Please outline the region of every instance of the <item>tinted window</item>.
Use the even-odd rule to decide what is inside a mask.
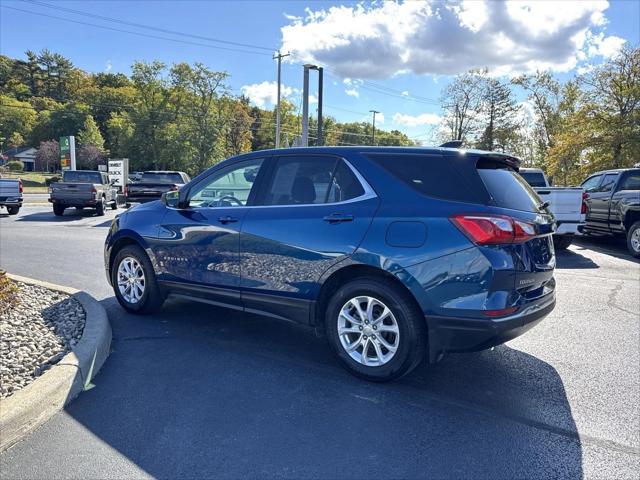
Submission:
[[[591,177],[584,182],[581,185],[583,189],[587,192],[593,191],[594,188],[597,187],[602,177],[602,175],[596,175],[592,177]]]
[[[469,159],[459,156],[445,157],[441,155],[415,154],[371,154],[367,156],[382,167],[393,176],[421,194],[450,200],[477,203],[481,203],[486,200],[486,192],[484,192],[475,172],[475,166]]]
[[[226,169],[215,173],[201,184],[195,187],[195,190],[190,199],[190,205],[197,207],[225,207],[246,206],[250,192],[257,177],[263,161],[262,159],[255,159],[230,166]]]
[[[63,174],[63,181],[73,183],[84,183],[101,184],[102,180],[101,173],[96,171],[97,172],[87,171],[65,171]]]
[[[149,183],[172,184],[183,184],[184,182],[182,177],[179,173],[175,172],[159,173],[146,173],[146,172],[142,174],[141,183]]]
[[[359,196],[364,193],[362,187],[353,173],[342,161],[333,157],[311,156],[303,157],[280,157],[277,162],[264,198],[263,204],[272,205],[318,204],[343,201]]]
[[[535,187],[547,187],[544,176],[542,172],[527,172],[519,171],[520,174],[530,186]]]
[[[611,191],[618,178],[619,174],[606,174],[602,182],[596,191],[601,192],[606,192]]]
[[[624,180],[618,190],[640,190],[640,173],[636,173],[632,174],[629,174]]]
[[[543,203],[529,184],[517,173],[511,169],[503,168],[479,168],[478,172],[492,198],[492,203],[499,207],[532,212],[536,212],[540,210],[539,205]]]

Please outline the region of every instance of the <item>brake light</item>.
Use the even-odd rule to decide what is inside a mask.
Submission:
[[[536,235],[536,229],[533,224],[512,218],[513,217],[498,215],[455,215],[449,219],[471,240],[475,243],[481,245],[500,244],[523,243],[532,238]]]
[[[18,179],[19,183],[19,193],[23,194],[23,184],[21,179]]]
[[[585,192],[583,192],[582,195],[582,201],[581,210],[581,214],[586,214],[588,209],[587,208],[586,200],[589,198],[588,194]]]
[[[92,186],[92,193],[97,193],[97,190],[95,186]]]
[[[123,189],[123,193],[125,196],[128,195],[128,186],[124,186]]]

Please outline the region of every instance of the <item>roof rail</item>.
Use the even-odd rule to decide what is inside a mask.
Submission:
[[[454,140],[446,142],[440,145],[439,147],[444,148],[460,148],[464,142],[460,139],[456,140]]]

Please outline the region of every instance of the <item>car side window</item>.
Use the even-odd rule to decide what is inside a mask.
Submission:
[[[237,207],[246,206],[250,193],[263,163],[263,159],[255,159],[236,164],[215,173],[208,179],[198,186],[189,199],[189,205],[193,207]]]
[[[620,174],[606,174],[602,182],[596,191],[599,192],[607,192],[611,191],[616,182],[619,175]]]
[[[588,179],[581,185],[585,192],[592,192],[597,187],[600,182],[602,175],[596,175]]]
[[[632,174],[629,174],[624,180],[618,189],[618,191],[629,190],[640,190],[640,173],[636,173]]]
[[[362,185],[350,167],[341,159],[338,164],[331,182],[329,188],[327,199],[327,203],[334,203],[346,201],[364,195],[365,191]]]

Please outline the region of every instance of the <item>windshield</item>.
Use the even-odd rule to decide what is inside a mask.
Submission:
[[[490,168],[479,168],[478,172],[492,198],[494,205],[499,207],[530,212],[537,212],[541,211],[540,205],[543,203],[531,186],[517,173],[511,169],[503,168],[494,169]]]
[[[84,183],[101,184],[102,180],[100,172],[84,171],[65,171],[63,174],[63,181],[73,183]]]
[[[545,178],[542,172],[526,172],[520,171],[519,173],[530,186],[535,187],[546,187],[547,185]]]
[[[142,173],[141,183],[148,183],[171,184],[180,184],[184,183],[184,182],[180,174],[176,172],[168,172],[164,173]]]

